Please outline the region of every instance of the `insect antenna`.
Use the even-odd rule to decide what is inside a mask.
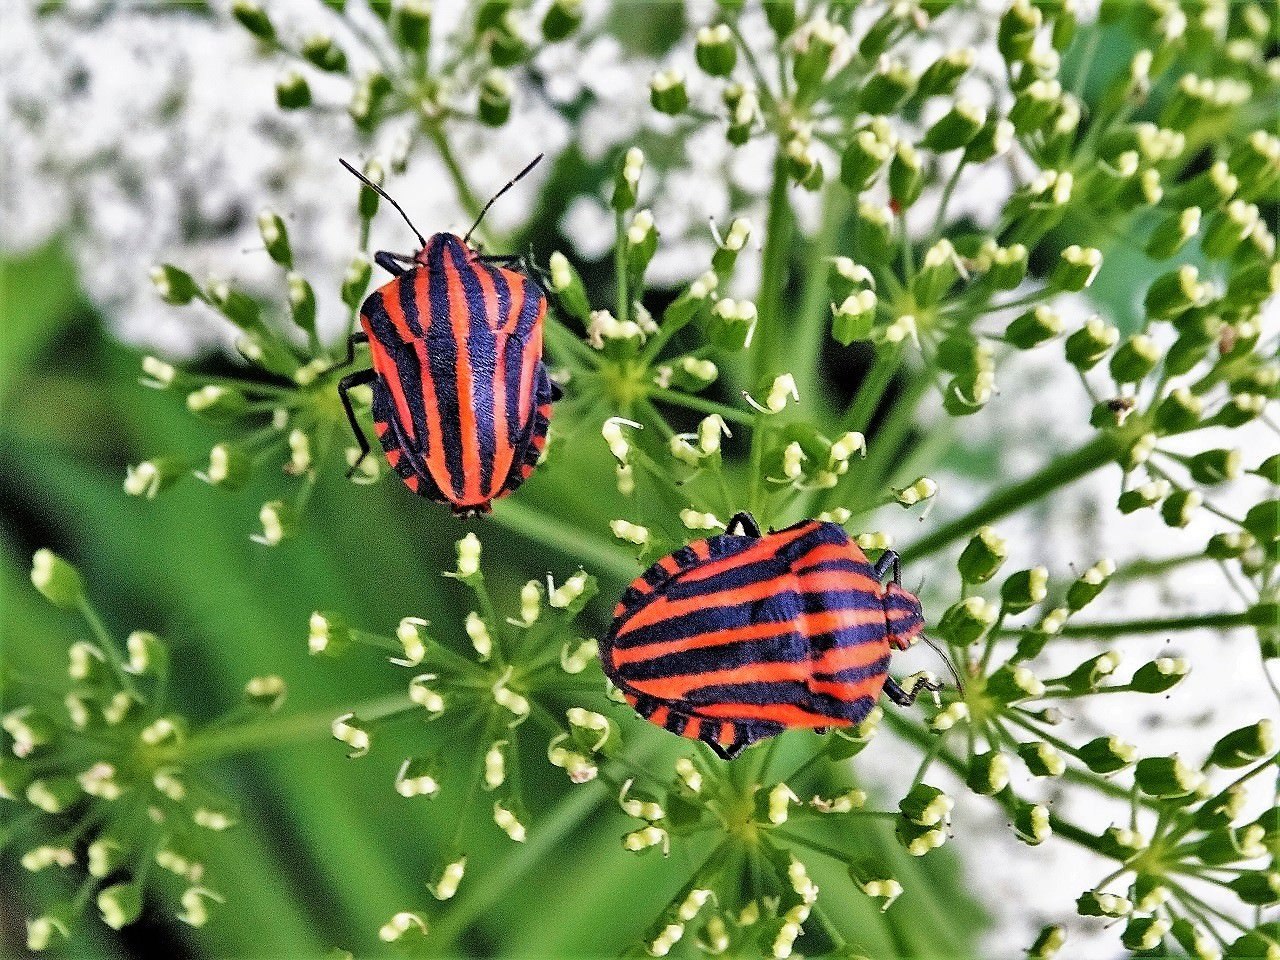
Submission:
[[[357,170],[349,163],[345,159],[339,158],[339,163],[376,193],[393,206],[414,232],[423,247],[426,247],[426,240],[397,202],[378,185],[374,183],[362,173]]]
[[[468,243],[471,235],[478,227],[487,213],[494,203],[498,199],[531,171],[543,158],[544,154],[540,153],[522,170],[490,198],[480,212],[476,220],[463,238],[464,244]]]
[[[936,643],[928,637],[922,634],[918,637],[933,650],[945,663],[956,685],[957,690],[963,698],[964,695],[964,686],[958,671],[950,656]]]

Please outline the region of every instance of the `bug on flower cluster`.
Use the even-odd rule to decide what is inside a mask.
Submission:
[[[490,199],[464,237],[441,231],[425,239],[392,197],[343,160],[342,164],[397,210],[417,236],[421,247],[412,257],[380,250],[373,259],[395,277],[368,297],[359,310],[362,330],[350,336],[345,364],[353,362],[355,345],[368,342],[373,367],[348,374],[338,384],[339,393],[363,458],[370,450],[353,410],[348,391],[363,384],[372,386],[374,427],[390,466],[412,492],[449,506],[461,517],[490,511],[492,501],[513,491],[531,474],[545,446],[554,400],[560,396],[543,363],[543,325],[548,298],[517,256],[483,256],[469,242],[490,206],[535,166],[541,154]]]
[[[765,535],[748,513],[735,515],[724,534],[692,542],[657,562],[627,588],[615,610],[612,626],[599,645],[604,672],[641,716],[672,732],[707,743],[721,758],[732,759],[750,744],[793,728],[824,728],[855,725],[866,717],[883,691],[898,705],[912,705],[920,688],[936,692],[941,686],[928,680],[907,691],[887,675],[891,649],[906,650],[922,632],[924,620],[919,600],[901,586],[898,556],[889,550],[873,565],[839,524],[811,520]]]

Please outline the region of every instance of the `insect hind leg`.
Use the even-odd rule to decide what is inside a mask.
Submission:
[[[411,269],[415,261],[412,256],[386,251],[377,251],[374,256],[375,263],[394,276],[399,277]],[[409,266],[400,266],[404,264]]]
[[[886,678],[884,686],[884,692],[895,704],[905,707],[913,706],[921,690],[936,694],[945,688],[941,683],[923,678],[918,680],[909,691],[905,689],[891,678]]]
[[[356,387],[371,384],[376,380],[377,375],[373,368],[354,372],[345,376],[339,381],[337,389],[350,426],[360,449],[360,454],[346,473],[347,480],[351,478],[370,450],[369,443],[355,415],[348,391]]]
[[[888,571],[892,569],[892,583],[901,584],[901,563],[899,555],[894,550],[885,550],[873,567],[873,572],[877,581],[882,581]]]
[[[751,513],[745,511],[734,514],[726,528],[726,535],[732,535],[747,536],[759,539],[762,535],[760,527]],[[735,534],[735,527],[738,532]]]

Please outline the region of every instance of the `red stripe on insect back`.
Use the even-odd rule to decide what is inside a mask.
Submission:
[[[659,726],[664,726],[668,719],[669,715],[669,708],[665,706],[657,706],[647,718],[653,723]]]
[[[625,647],[614,647],[614,664],[621,665],[687,651],[773,637],[796,631],[807,637],[877,622],[884,616],[879,610],[857,609],[846,609],[802,614],[791,621],[774,621],[750,624],[745,626],[707,632],[688,637]]]
[[[878,698],[883,686],[887,674],[879,673],[854,682],[828,681],[811,680],[808,685],[813,693],[825,694],[845,702],[852,702],[864,697]]]
[[[704,716],[718,718],[728,718],[736,721],[752,719],[771,721],[787,727],[810,727],[849,726],[850,721],[837,717],[813,712],[789,704],[717,703],[700,706],[697,710]]]
[[[640,692],[665,700],[679,700],[686,696],[689,692],[706,686],[741,683],[761,683],[790,680],[805,680],[811,675],[811,664],[807,661],[793,662],[754,663],[717,670],[704,671],[699,673],[642,680],[628,680],[628,685]]]
[[[733,743],[736,737],[736,731],[733,724],[728,722],[722,722],[719,727],[716,739],[719,744],[726,747]]]
[[[536,318],[528,340],[523,347],[520,383],[519,406],[520,422],[524,424],[528,423],[531,413],[534,396],[534,376],[543,351],[542,342],[542,323],[545,315],[546,301],[540,298]],[[520,283],[523,297],[529,296],[528,281],[522,277]]]
[[[681,735],[686,738],[695,740],[700,738],[702,720],[695,715],[690,717],[681,732]]]
[[[707,539],[691,542],[687,547],[699,561],[705,561],[710,555],[710,547]]]
[[[638,611],[617,632],[616,637],[621,637],[639,628],[697,611],[720,606],[731,606],[760,600],[790,591],[815,593],[848,589],[848,577],[840,571],[825,571],[806,574],[796,577],[786,574],[761,580],[747,585],[677,600],[657,599]],[[680,583],[688,582],[690,578],[687,573]]]
[[[382,345],[377,339],[370,337],[369,342],[372,363],[375,369],[386,383],[391,393],[400,425],[406,436],[411,442],[416,442],[414,422],[398,371],[395,363]]]
[[[704,564],[692,570],[683,578],[685,582],[694,582],[706,579],[773,556],[783,547],[811,533],[821,524],[816,520],[790,531],[769,535],[754,545],[724,558]]]
[[[460,275],[451,258],[446,256],[443,261],[450,307],[448,320],[451,325],[456,354],[453,374],[457,390],[459,429],[458,438],[461,446],[462,474],[462,491],[455,490],[460,503],[478,503],[484,499],[480,490],[480,458],[479,441],[474,406],[475,402],[469,351],[469,318]]]
[[[514,445],[509,441],[510,429],[507,419],[507,383],[503,372],[505,368],[505,356],[508,343],[508,337],[498,335],[495,339],[495,355],[492,373],[491,393],[493,400],[494,421],[493,426],[494,449],[489,488],[482,492],[489,498],[496,496],[503,486],[510,472],[514,454]],[[498,326],[500,322],[498,297],[492,275],[481,264],[478,268],[469,262],[481,291],[484,308],[484,316]]]
[[[835,673],[842,670],[867,666],[887,655],[889,651],[887,640],[883,637],[856,645],[831,648],[811,663],[814,673]]]
[[[401,305],[401,288],[404,282],[404,278],[395,278],[380,289],[384,309],[400,337],[405,342],[412,340],[414,336],[409,326]]]

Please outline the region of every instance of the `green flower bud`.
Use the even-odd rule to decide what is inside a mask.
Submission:
[[[1062,88],[1057,80],[1047,79],[1037,79],[1018,92],[1008,118],[1019,135],[1028,135],[1044,128],[1052,114],[1059,105],[1062,97]]]
[[[897,837],[910,855],[920,857],[943,845],[947,838],[947,831],[943,826],[927,827],[916,824],[905,818],[898,818],[895,830]]]
[[[766,19],[777,36],[781,39],[787,37],[795,28],[797,21],[796,5],[795,0],[763,0],[763,8]]]
[[[432,6],[430,0],[401,0],[394,9],[394,20],[392,33],[398,45],[403,49],[418,53],[425,53],[429,47]]]
[[[1218,944],[1203,930],[1185,918],[1178,918],[1171,924],[1170,933],[1174,939],[1188,955],[1196,960],[1221,960],[1222,954]]]
[[[973,584],[985,583],[998,571],[1008,556],[1007,542],[989,526],[983,526],[964,548],[958,560],[958,569],[965,582]]]
[[[998,614],[997,609],[983,598],[975,595],[958,602],[946,611],[939,623],[938,629],[941,634],[958,646],[965,646],[978,640],[996,621]]]
[[[1137,748],[1113,736],[1102,736],[1086,743],[1079,750],[1079,757],[1092,772],[1107,775],[1116,772],[1130,765],[1136,760]]]
[[[304,39],[300,52],[305,59],[320,70],[338,73],[347,71],[348,62],[345,53],[335,42],[331,36],[320,34],[313,34]]]
[[[1013,812],[1012,825],[1016,838],[1029,845],[1038,845],[1048,839],[1052,832],[1049,811],[1044,805],[1031,803],[1019,803]]]
[[[272,211],[264,210],[258,215],[258,227],[265,246],[269,255],[278,263],[287,268],[292,267],[292,254],[286,227],[281,217]]]
[[[1043,928],[1027,952],[1030,960],[1051,960],[1058,955],[1066,940],[1066,932],[1063,927],[1056,925],[1048,925]]]
[[[1227,883],[1245,904],[1260,906],[1267,906],[1280,902],[1280,872],[1270,871],[1247,871],[1240,874]]]
[[[899,803],[900,810],[905,818],[912,823],[921,826],[929,827],[948,822],[954,803],[942,790],[927,784],[919,783]]]
[[[963,416],[975,413],[989,401],[994,391],[995,379],[994,374],[987,369],[969,374],[958,375],[947,386],[943,399],[945,409],[951,416]]]
[[[1004,339],[1009,343],[1021,349],[1030,349],[1040,345],[1057,336],[1062,332],[1063,324],[1060,315],[1047,305],[1040,305],[1026,312],[1011,322],[1005,332]]]
[[[1186,264],[1176,270],[1162,275],[1152,282],[1144,298],[1144,304],[1147,314],[1154,319],[1169,319],[1184,311],[1205,301],[1209,292],[1208,287],[1199,281],[1199,271],[1194,265]]]
[[[1276,746],[1273,725],[1270,720],[1265,719],[1230,732],[1218,740],[1210,754],[1208,762],[1224,768],[1236,768],[1248,765],[1272,753]]]
[[[1097,689],[1105,679],[1111,676],[1120,663],[1121,655],[1116,651],[1109,651],[1086,660],[1058,682],[1073,693],[1083,693]]]
[[[971,69],[976,60],[976,53],[972,47],[964,47],[945,53],[926,68],[917,85],[917,95],[922,98],[952,94],[963,76]]]
[[[660,112],[669,115],[679,115],[689,107],[689,99],[684,75],[680,70],[670,69],[655,73],[650,82],[650,100],[653,107]]]
[[[856,263],[848,257],[834,257],[828,275],[828,287],[833,303],[839,303],[852,295],[874,287],[874,279],[872,274],[867,268]]]
[[[1172,391],[1156,405],[1153,416],[1154,424],[1161,433],[1166,434],[1182,433],[1193,429],[1200,424],[1203,407],[1203,403],[1200,397],[1183,386]]]
[[[909,143],[902,141],[898,146],[890,163],[888,180],[890,196],[904,209],[910,206],[919,198],[924,186],[923,168],[917,152]]]
[[[964,331],[953,331],[938,344],[936,358],[939,368],[956,374],[971,375],[992,370],[994,366],[994,350],[988,342],[981,341]]]
[[[1233,958],[1264,958],[1271,960],[1276,956],[1275,946],[1280,940],[1280,923],[1268,922],[1259,925],[1255,930],[1246,933],[1228,946],[1226,956]]]
[[[1130,901],[1124,897],[1095,890],[1090,890],[1081,895],[1077,901],[1077,912],[1083,916],[1106,917],[1117,917],[1126,915],[1133,909]]]
[[[701,28],[696,35],[695,59],[700,68],[709,75],[717,77],[728,77],[732,72],[737,62],[737,50],[731,30],[726,23]]]
[[[511,67],[529,58],[531,51],[529,42],[521,31],[521,24],[515,9],[508,9],[500,15],[486,35],[489,42],[490,58],[496,67]]]
[[[153,499],[184,476],[187,470],[187,461],[170,457],[162,457],[127,467],[123,488],[124,492],[131,496]]]
[[[993,701],[1005,704],[1041,697],[1045,692],[1045,684],[1028,668],[1020,664],[1008,663],[994,670],[987,679],[986,692]],[[1020,647],[1016,659],[1030,659],[1022,656],[1023,651]]]
[[[1049,279],[1049,286],[1057,291],[1077,292],[1091,286],[1102,264],[1102,252],[1095,248],[1083,248],[1073,243],[1063,250]]]
[[[867,289],[850,295],[838,306],[833,306],[833,321],[832,330],[834,339],[846,347],[857,340],[865,340],[870,337],[875,318],[877,297],[873,290]]]
[[[1009,247],[1000,247],[990,240],[984,243],[979,255],[980,262],[986,266],[988,280],[999,290],[1011,290],[1021,285],[1026,276],[1028,265],[1028,250],[1023,244],[1014,244]]]
[[[479,120],[486,125],[496,127],[504,125],[510,117],[513,89],[513,84],[505,72],[497,68],[489,70],[484,76],[480,86],[478,109]]]
[[[908,67],[900,60],[892,58],[881,62],[876,72],[871,75],[864,85],[859,96],[859,106],[866,113],[883,116],[892,115],[916,89],[916,79]]]
[[[186,305],[200,294],[199,288],[189,274],[169,264],[162,264],[151,268],[150,277],[160,296],[168,303],[175,305]]]
[[[1148,256],[1157,260],[1167,259],[1177,253],[1187,241],[1199,231],[1202,212],[1199,206],[1189,206],[1179,213],[1171,214],[1155,227],[1148,240],[1146,251]]]
[[[1280,138],[1265,130],[1257,130],[1234,146],[1227,161],[1227,166],[1240,183],[1239,191],[1252,199],[1260,195],[1280,176]]]
[[[281,109],[289,110],[304,109],[312,104],[312,94],[306,78],[297,70],[289,70],[278,79],[276,85],[276,100]]]
[[[1068,591],[1066,601],[1068,608],[1073,611],[1078,611],[1094,600],[1105,587],[1115,570],[1115,563],[1108,559],[1104,559],[1093,565],[1072,584]]]
[[[1241,470],[1242,454],[1238,449],[1215,449],[1202,452],[1191,457],[1188,464],[1191,475],[1196,482],[1205,485],[1214,485],[1232,480],[1239,476]]]
[[[26,788],[25,795],[28,802],[46,813],[57,814],[64,812],[78,799],[82,796],[82,789],[75,776],[66,775],[37,778],[31,781]]]
[[[1252,535],[1244,531],[1237,531],[1215,534],[1206,544],[1206,554],[1210,559],[1223,560],[1237,559],[1256,546],[1257,541]]]
[[[1210,218],[1201,242],[1202,249],[1206,255],[1212,258],[1226,259],[1236,252],[1244,241],[1251,235],[1260,221],[1260,214],[1257,205],[1237,199],[1227,204],[1225,208],[1214,213]]]
[[[1209,422],[1233,428],[1241,426],[1255,419],[1263,413],[1267,400],[1263,394],[1244,393],[1235,393]]]
[[[1000,18],[997,34],[997,48],[1007,63],[1024,60],[1030,52],[1037,32],[1042,24],[1042,15],[1039,9],[1033,6],[1026,0],[1015,0]]]
[[[1033,777],[1059,777],[1066,769],[1066,762],[1059,752],[1050,744],[1042,742],[1029,742],[1018,745],[1018,754]]]
[[[868,187],[892,153],[890,145],[879,138],[874,130],[864,129],[855,133],[851,138],[848,146],[842,154],[840,178],[842,183],[852,191],[860,192]]]
[[[639,148],[633,147],[626,151],[619,165],[618,172],[615,177],[614,192],[611,204],[616,211],[624,212],[634,207],[637,201],[639,179],[643,171],[645,160],[644,154]]]
[[[987,113],[983,108],[966,99],[959,99],[948,112],[944,114],[929,128],[924,137],[923,142],[926,147],[937,152],[946,152],[966,147],[976,136],[986,123]]]
[[[796,136],[787,143],[785,151],[790,175],[796,183],[808,190],[816,190],[821,187],[825,177],[824,170],[817,156],[813,151],[812,144],[806,139]]]
[[[1181,528],[1189,524],[1195,513],[1203,503],[1203,497],[1198,491],[1188,490],[1174,490],[1161,505],[1161,515],[1165,523],[1170,527]]]
[[[1164,936],[1168,931],[1168,924],[1164,920],[1153,917],[1135,917],[1127,923],[1120,938],[1124,946],[1131,950],[1151,950],[1160,945]]]
[[[261,6],[253,0],[234,0],[231,11],[234,18],[252,34],[262,41],[273,41],[276,36],[275,28]]]
[[[1048,571],[1043,567],[1037,567],[1020,571],[1009,576],[1001,586],[1001,597],[1004,610],[1010,614],[1020,613],[1043,601],[1047,594]]]
[[[761,120],[761,111],[758,97],[754,89],[737,83],[727,84],[723,92],[723,100],[729,112],[729,123],[726,133],[727,141],[736,146],[740,146],[748,141]]]
[[[819,85],[823,82],[835,59],[838,49],[848,46],[848,34],[844,27],[819,16],[801,25],[792,42],[795,49],[792,71],[800,101],[808,104],[816,98]],[[870,110],[870,114],[883,111]]]
[[[392,89],[390,82],[385,75],[377,72],[372,72],[360,78],[353,87],[351,100],[348,106],[348,112],[359,129],[363,131],[370,131],[378,119],[380,107]]]
[[[315,334],[317,309],[315,293],[309,282],[300,273],[290,272],[286,278],[291,315],[294,323],[301,329],[309,334]]]
[[[583,20],[582,0],[553,0],[544,17],[542,24],[542,36],[549,42],[557,42],[565,39],[579,28]]]
[[[883,260],[888,256],[893,235],[893,212],[886,206],[880,206],[863,200],[859,205],[855,229],[855,237],[860,250],[865,251],[866,256],[872,260]]]
[[[1262,842],[1266,831],[1255,823],[1238,829],[1231,827],[1229,822],[1209,830],[1202,839],[1195,844],[1195,855],[1207,865],[1223,865],[1256,858],[1265,855],[1266,849]]]
[[[962,163],[984,163],[1007,152],[1013,144],[1016,131],[1012,123],[1006,118],[989,117],[983,127],[966,146]]]
[[[100,891],[97,898],[98,908],[104,922],[114,930],[119,930],[135,921],[140,917],[142,909],[142,891],[139,885],[132,883],[122,883],[107,887]]]
[[[84,601],[83,583],[76,569],[60,557],[47,548],[42,548],[34,552],[30,577],[33,585],[52,604],[63,609],[74,609]]]
[[[728,298],[720,298],[711,310],[708,334],[712,341],[727,350],[743,350],[751,339],[758,315],[756,306],[753,302],[745,300],[739,301]]]
[[[1152,338],[1144,334],[1136,334],[1131,336],[1117,348],[1110,361],[1110,370],[1117,383],[1124,384],[1138,383],[1152,371],[1160,358],[1159,348]]]
[[[1010,762],[1007,756],[997,750],[981,753],[975,753],[970,760],[965,782],[975,793],[985,796],[993,796],[1006,788],[1009,782]]]
[[[1204,774],[1186,765],[1178,754],[1165,757],[1149,757],[1138,761],[1135,767],[1135,781],[1140,789],[1148,795],[1164,799],[1184,797],[1200,790],[1205,782]]]
[[[858,51],[865,60],[872,61],[881,56],[885,51],[893,34],[908,25],[908,8],[904,5],[890,4],[883,14],[869,27],[859,43]]]
[[[15,757],[26,757],[44,747],[52,746],[58,735],[58,727],[49,716],[26,705],[5,714],[0,722],[0,726],[14,741],[12,748]],[[17,773],[6,773],[3,792],[10,798],[15,798],[18,787],[25,789],[30,782],[31,774],[24,769]]]
[[[1145,664],[1136,671],[1129,685],[1134,691],[1151,694],[1163,693],[1178,683],[1189,672],[1190,666],[1184,658],[1159,658]]]
[[[562,252],[557,251],[552,253],[549,259],[550,287],[556,297],[558,305],[568,313],[585,323],[589,320],[590,309],[583,283],[579,274]]]
[[[922,260],[921,266],[915,278],[912,288],[917,305],[931,305],[937,303],[951,288],[960,275],[959,260],[954,245],[944,237],[927,250]]]
[[[371,264],[363,255],[357,255],[350,263],[344,276],[341,291],[341,300],[352,310],[356,310],[364,298],[371,276]]]

